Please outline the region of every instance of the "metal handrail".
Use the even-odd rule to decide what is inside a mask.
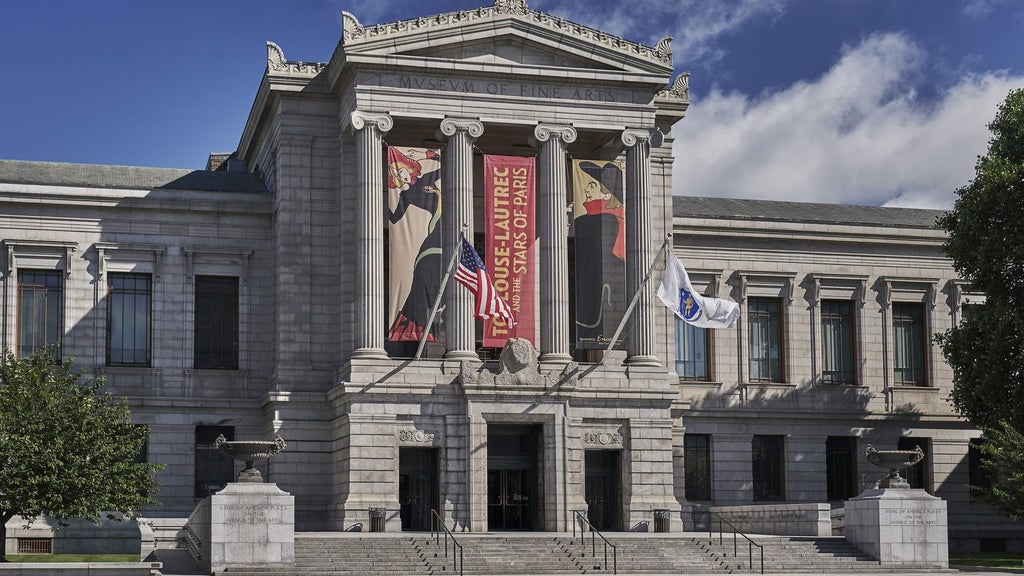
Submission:
[[[432,516],[431,521],[431,536],[434,537],[436,545],[440,545],[440,537],[441,531],[437,527],[439,526],[443,529],[445,541],[444,547],[445,553],[445,558],[449,557],[448,548],[448,541],[450,536],[452,544],[452,573],[458,572],[459,576],[463,576],[464,563],[463,554],[463,547],[455,538],[454,534],[449,530],[437,510],[432,508],[431,511]],[[454,554],[457,548],[458,555]]]
[[[713,527],[713,519],[717,517],[719,524],[719,545],[723,545],[723,536],[722,523],[726,524],[733,530],[734,550],[734,557],[738,556],[737,540],[736,535],[738,534],[748,541],[748,566],[753,572],[752,554],[752,550],[755,545],[760,551],[760,573],[764,575],[764,554],[763,545],[756,543],[745,534],[720,515],[714,512],[709,512],[709,520],[708,524],[709,538],[709,542],[713,542],[713,537],[712,533]]]
[[[602,539],[604,543],[603,552],[603,559],[602,570],[607,570],[608,564],[608,549],[611,548],[612,552],[612,558],[613,574],[617,574],[617,554],[616,545],[612,544],[605,536],[592,525],[583,512],[574,509],[573,513],[575,517],[573,524],[573,541],[575,541],[577,523],[580,527],[580,546],[585,548],[584,536],[586,531],[585,526],[590,528],[592,544],[592,557],[596,557],[596,541],[595,534]]]

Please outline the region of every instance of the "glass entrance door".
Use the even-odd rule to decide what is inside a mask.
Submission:
[[[543,523],[540,515],[541,505],[540,485],[537,470],[543,469],[539,462],[538,448],[541,431],[539,426],[525,425],[491,424],[488,428],[488,458],[487,481],[488,529],[496,531],[534,530]]]
[[[488,470],[488,530],[528,530],[532,529],[531,514],[531,508],[533,504],[532,485],[532,472],[528,470],[502,468]]]
[[[439,501],[438,486],[437,449],[407,448],[399,448],[399,498],[402,529],[406,531],[428,531],[431,527],[431,509],[438,509]]]

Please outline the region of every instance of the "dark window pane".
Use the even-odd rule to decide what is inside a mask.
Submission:
[[[822,351],[823,357],[822,382],[828,384],[855,384],[854,343],[854,329],[852,313],[852,302],[846,301],[823,300],[821,306]]]
[[[930,469],[930,438],[913,438],[905,437],[899,439],[898,446],[898,450],[914,450],[916,447],[920,447],[924,454],[924,458],[917,464],[900,472],[912,488],[925,490],[932,493],[931,481],[927,471]]]
[[[892,303],[895,382],[899,384],[926,385],[925,368],[925,338],[923,304],[918,303]]]
[[[107,364],[113,366],[149,366],[150,362],[151,333],[150,314],[152,299],[152,283],[151,276],[147,274],[121,273],[109,273],[108,277],[107,314]]]
[[[684,438],[685,473],[685,487],[686,499],[690,501],[711,501],[711,466],[710,435],[686,434]]]
[[[707,330],[687,323],[677,317],[676,324],[677,345],[676,350],[676,371],[680,378],[687,380],[709,380],[708,363],[709,340]]]
[[[195,498],[204,498],[222,489],[227,483],[235,480],[233,459],[222,451],[215,448],[214,444],[218,436],[222,435],[229,441],[234,440],[234,428],[221,426],[197,426],[195,430]]]
[[[234,277],[196,276],[195,283],[194,356],[195,368],[224,369],[238,369],[238,279]]]
[[[757,382],[783,382],[783,377],[782,360],[783,362],[781,304],[778,298],[752,298],[748,299],[749,359],[750,381]]]
[[[753,501],[785,501],[784,452],[784,444],[785,438],[781,436],[754,436],[752,442]]]
[[[848,499],[856,496],[858,492],[856,466],[856,445],[857,441],[855,437],[828,437],[826,443],[827,495],[829,501],[839,501]]]
[[[62,335],[63,319],[63,271],[57,270],[44,271],[40,270],[19,270],[18,275],[19,279],[18,290],[18,356],[29,356],[43,346],[58,343]]]

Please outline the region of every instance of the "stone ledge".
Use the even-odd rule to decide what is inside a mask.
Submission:
[[[49,563],[12,563],[0,564],[0,575],[7,576],[159,576],[162,563],[156,562],[51,562]]]

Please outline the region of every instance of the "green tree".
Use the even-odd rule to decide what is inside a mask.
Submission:
[[[984,432],[983,465],[995,473],[993,488],[981,490],[983,498],[999,510],[1013,517],[1024,517],[1024,483],[1011,484],[999,471],[1012,470],[1011,463],[1021,461],[1020,431],[1024,431],[1024,88],[1010,91],[989,127],[992,134],[987,153],[977,159],[975,179],[957,191],[958,198],[953,209],[938,220],[938,225],[949,233],[945,248],[958,274],[975,289],[986,293],[986,303],[965,308],[958,325],[936,337],[953,371],[952,403],[956,409]]]
[[[80,383],[69,358],[55,364],[52,347],[38,351],[32,357],[17,358],[8,349],[0,353],[0,544],[6,537],[5,523],[17,514],[30,521],[41,514],[59,518],[81,518],[97,521],[104,512],[121,512],[132,519],[143,506],[157,503],[152,498],[155,472],[163,466],[135,461],[147,438],[147,429],[131,423],[127,404],[99,391],[103,383],[101,379],[89,379]],[[0,545],[0,562],[5,559]]]
[[[1004,421],[1000,426],[985,429],[985,441],[978,446],[982,456],[983,466],[989,474],[989,484],[984,487],[971,487],[975,492],[981,495],[983,500],[998,510],[1002,511],[1015,520],[1024,520],[1024,492],[1021,488],[1024,483],[1024,435]]]

